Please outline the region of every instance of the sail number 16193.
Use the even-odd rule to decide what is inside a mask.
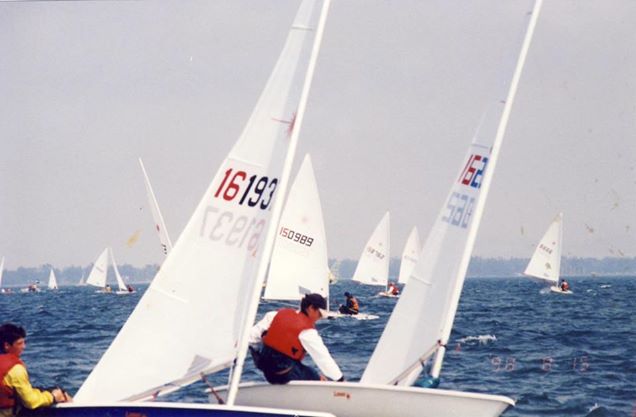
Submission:
[[[268,209],[272,201],[273,197],[278,181],[275,177],[271,179],[266,176],[251,175],[248,179],[248,175],[245,171],[239,170],[235,171],[230,167],[225,173],[222,181],[214,195],[215,198],[222,198],[227,201],[232,201],[239,196],[238,205],[246,204],[250,207],[258,207],[263,210]]]

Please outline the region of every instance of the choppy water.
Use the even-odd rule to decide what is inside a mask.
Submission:
[[[587,416],[595,406],[594,416],[636,416],[636,278],[579,278],[570,280],[575,293],[569,297],[540,292],[541,285],[526,279],[470,279],[466,281],[443,369],[440,388],[507,395],[517,400],[517,406],[508,410],[505,416]],[[33,384],[43,386],[61,385],[71,392],[75,392],[109,344],[139,299],[140,293],[124,296],[97,294],[92,288],[76,287],[53,292],[0,295],[0,320],[20,323],[28,329],[28,345],[23,357],[28,365]],[[350,290],[359,297],[364,311],[381,315],[380,319],[372,321],[338,320],[319,324],[321,334],[349,381],[360,377],[396,300],[371,297],[378,290],[343,280],[331,286],[332,306],[337,305],[344,290]],[[207,402],[204,383],[197,383],[170,396],[169,401]],[[243,380],[261,379],[249,365]],[[226,384],[226,374],[209,377],[213,384]],[[261,313],[276,308],[278,303],[261,305]]]

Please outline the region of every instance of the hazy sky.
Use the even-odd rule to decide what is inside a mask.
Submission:
[[[144,160],[173,241],[184,226],[220,164],[240,134],[281,49],[298,4],[296,0],[0,3],[0,252],[9,268],[50,263],[57,267],[91,264],[105,246],[112,246],[118,262],[140,265],[162,261],[137,158]],[[312,157],[323,204],[330,257],[358,257],[372,229],[388,209],[391,213],[392,255],[399,256],[411,226],[416,225],[425,238],[459,169],[470,140],[500,84],[509,80],[532,1],[425,1],[333,0],[299,145],[296,168],[307,151]],[[632,0],[546,0],[524,71],[477,240],[475,256],[528,257],[557,212],[564,211],[564,254],[568,256],[636,256],[636,3]],[[139,240],[130,247],[126,241],[139,230]]]

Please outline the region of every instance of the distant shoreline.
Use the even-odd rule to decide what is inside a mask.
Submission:
[[[636,257],[613,257],[597,258],[563,257],[561,265],[561,275],[568,278],[587,277],[609,278],[614,277],[636,277]],[[528,262],[528,258],[495,258],[473,257],[468,268],[467,279],[484,278],[525,278],[522,273]],[[35,267],[20,267],[15,270],[5,270],[3,276],[3,288],[20,287],[39,281],[42,287],[48,280],[49,271],[53,266],[48,264]],[[153,264],[137,267],[127,264],[119,265],[119,270],[126,281],[135,284],[149,283],[154,277],[159,268],[159,264]],[[70,266],[62,268],[53,267],[60,286],[78,285],[82,277],[87,277],[93,264],[85,266]],[[334,274],[344,280],[353,275],[357,263],[356,259],[332,259],[328,260],[330,268]],[[400,258],[392,258],[390,264],[389,275],[393,280],[399,274]]]

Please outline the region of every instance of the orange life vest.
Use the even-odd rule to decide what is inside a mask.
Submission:
[[[299,334],[304,330],[311,329],[315,326],[306,314],[292,309],[281,309],[276,314],[266,334],[262,340],[265,345],[295,360],[302,360],[306,353],[299,339]]]
[[[0,409],[5,408],[13,408],[16,403],[16,398],[14,390],[10,387],[6,386],[3,381],[8,372],[17,364],[24,365],[22,361],[16,356],[12,354],[0,354]]]
[[[359,311],[359,304],[356,298],[354,297],[352,297],[348,300],[350,304],[349,308],[357,312]]]

